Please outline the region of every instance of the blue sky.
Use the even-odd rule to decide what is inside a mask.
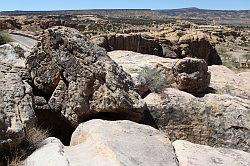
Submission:
[[[121,8],[139,8],[162,9],[181,8],[190,7],[195,7],[207,9],[233,9],[237,10],[244,9],[250,9],[250,0],[0,0],[0,11],[7,10],[48,10],[71,9],[88,9]]]

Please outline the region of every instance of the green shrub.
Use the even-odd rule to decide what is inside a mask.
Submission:
[[[164,72],[163,74],[163,71],[160,71],[156,68],[154,68],[144,67],[139,74],[143,77],[145,78],[147,85],[151,91],[158,93],[160,92],[169,85],[169,82]]]
[[[8,33],[1,31],[0,32],[0,45],[5,44],[12,41],[11,40],[11,39]]]

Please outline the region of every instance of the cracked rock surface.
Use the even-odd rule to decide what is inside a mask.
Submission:
[[[134,91],[133,83],[129,75],[124,72],[124,70],[108,57],[105,50],[87,41],[77,30],[64,27],[53,27],[43,32],[40,36],[37,48],[35,48],[27,59],[27,63],[26,64],[30,72],[35,95],[44,97],[48,103],[51,111],[55,112],[64,118],[71,126],[76,127],[81,122],[89,117],[94,116],[99,113],[112,113],[116,116],[138,122],[142,119],[145,108],[145,105],[138,94]]]
[[[0,151],[7,150],[11,148],[15,148],[22,141],[25,136],[26,129],[34,125],[36,121],[36,118],[33,107],[33,95],[31,86],[27,82],[28,72],[22,64],[25,64],[25,61],[23,57],[19,57],[12,46],[8,44],[1,46],[0,50],[5,52],[7,54],[3,54],[0,52],[2,58],[0,62]]]

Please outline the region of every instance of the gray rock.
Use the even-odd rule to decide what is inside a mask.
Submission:
[[[27,66],[30,71],[31,76],[35,89],[36,94],[41,95],[47,100],[51,110],[64,118],[71,126],[75,127],[84,120],[99,114],[102,113],[108,113],[115,114],[116,118],[129,119],[135,121],[139,121],[142,119],[145,108],[145,103],[141,100],[139,95],[134,90],[133,83],[130,77],[113,61],[109,58],[103,49],[89,42],[75,29],[63,27],[53,27],[43,32],[40,36],[40,43],[27,59]]]
[[[40,148],[34,152],[23,162],[25,166],[43,166],[47,165],[56,166],[70,166],[70,164],[67,157],[65,153],[65,148],[63,144],[62,144],[60,140],[50,137],[52,138],[48,138],[42,142],[41,148]]]
[[[228,95],[212,94],[208,94],[203,97],[198,98],[188,93],[174,89],[168,87],[161,95],[152,93],[147,96],[144,100],[146,102],[150,112],[159,128],[167,134],[172,141],[175,140],[181,139],[190,141],[194,143],[210,145],[211,146],[216,146],[234,148],[246,151],[250,151],[250,100],[244,99]]]
[[[32,90],[30,86],[27,82],[23,81],[21,77],[23,68],[16,68],[7,64],[0,62],[0,151],[5,150],[9,150],[10,148],[14,148],[23,140],[25,136],[25,132],[26,128],[33,126],[36,121],[35,114],[33,108],[33,95]]]
[[[45,145],[32,154],[24,163],[28,166],[52,165],[59,166],[82,166],[86,165],[97,166],[103,166],[107,165],[112,166],[117,166],[121,165],[130,166],[142,166],[163,165],[176,166],[178,165],[173,147],[168,139],[159,131],[151,127],[128,121],[114,121],[92,120],[87,122],[80,124],[72,136],[71,142],[71,146],[67,147],[63,147],[61,143],[55,140],[50,141],[51,139],[45,141]]]
[[[197,166],[201,165],[208,166],[213,166],[217,165],[224,166],[246,166],[250,165],[250,153],[248,153],[241,151],[232,149],[220,148],[215,148],[203,145],[193,144],[187,141],[179,140],[174,142],[173,143],[174,148],[179,162],[179,166]]]
[[[194,58],[185,58],[183,59],[178,61],[173,67],[173,72],[176,84],[178,89],[191,93],[196,93],[198,94],[206,91],[207,90],[210,83],[211,74],[208,71],[208,67],[205,61],[205,60],[198,59]]]

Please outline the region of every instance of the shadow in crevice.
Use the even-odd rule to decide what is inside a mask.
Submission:
[[[201,98],[203,97],[207,94],[214,94],[218,91],[217,90],[211,87],[208,87],[207,90],[202,93],[190,93],[196,97]]]
[[[96,114],[86,117],[88,118],[82,118],[81,121],[84,122],[95,119],[99,119],[111,121],[126,120],[130,120],[131,122],[131,115],[126,114],[128,113],[123,113],[107,112],[101,112]],[[158,129],[158,127],[155,122],[153,118],[148,109],[146,109],[143,113],[143,117],[140,121],[136,122],[140,124],[148,125],[157,129]]]
[[[38,120],[38,124],[41,128],[49,130],[50,136],[55,137],[61,140],[62,143],[67,146],[70,144],[71,136],[75,129],[65,120],[64,121],[64,117],[61,116],[51,110],[35,110],[36,115]]]

